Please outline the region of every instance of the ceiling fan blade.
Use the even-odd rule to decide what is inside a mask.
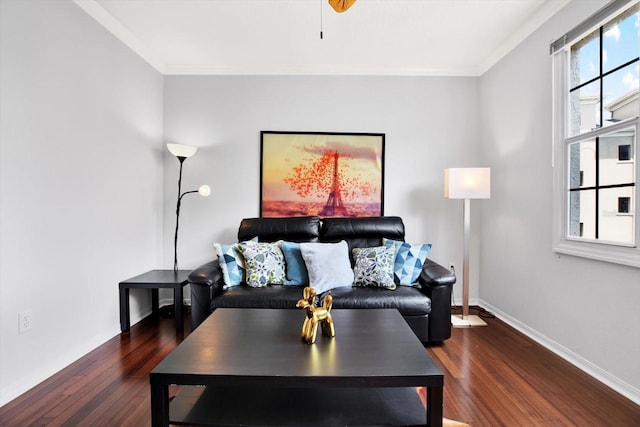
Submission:
[[[355,2],[357,0],[328,0],[329,4],[332,6],[335,11],[341,13],[345,11],[351,7]]]

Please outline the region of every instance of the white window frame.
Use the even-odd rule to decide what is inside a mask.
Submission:
[[[638,201],[640,182],[640,168],[638,164],[638,140],[640,136],[640,118],[636,117],[574,137],[569,137],[569,90],[570,45],[610,20],[640,0],[614,0],[584,22],[551,44],[552,64],[552,88],[553,104],[552,108],[553,140],[553,251],[565,254],[636,267],[640,268],[640,221],[638,213]],[[568,145],[577,139],[581,140],[586,136],[593,138],[630,127],[636,127],[636,138],[634,142],[635,164],[634,211],[634,219],[635,245],[629,245],[571,237],[568,232],[568,149]]]

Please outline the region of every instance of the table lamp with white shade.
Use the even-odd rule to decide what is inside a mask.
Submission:
[[[490,198],[490,168],[450,168],[445,170],[444,197],[452,199],[464,199],[464,207],[463,214],[464,222],[463,261],[463,303],[461,315],[452,315],[451,319],[453,327],[474,326],[486,326],[486,324],[478,315],[469,315],[469,242],[470,220],[470,199],[486,199]]]

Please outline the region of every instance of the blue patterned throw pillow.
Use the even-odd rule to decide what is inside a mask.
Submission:
[[[395,247],[379,246],[381,247],[361,248],[355,248],[352,250],[354,261],[354,286],[375,287],[379,287],[392,290],[396,288],[394,281],[394,271]]]
[[[224,288],[227,288],[240,285],[244,280],[245,268],[244,259],[238,249],[238,244],[226,245],[214,243],[214,249],[219,261],[220,266],[223,274]]]
[[[407,286],[415,286],[422,269],[424,263],[432,246],[431,244],[411,244],[404,242],[387,239],[383,239],[383,244],[388,247],[394,247],[396,251],[394,267],[394,283]]]
[[[239,247],[245,261],[246,271],[246,282],[249,287],[264,287],[271,284],[282,284],[286,281],[284,256],[278,243],[262,243],[249,241],[239,243]]]

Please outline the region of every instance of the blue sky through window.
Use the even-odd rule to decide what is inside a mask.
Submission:
[[[640,52],[640,24],[637,4],[631,8],[636,12],[625,17],[621,20],[615,20],[604,26],[603,50],[603,69],[605,73],[639,56]],[[603,94],[604,98],[603,102],[605,106],[626,94],[639,88],[640,64],[637,62],[617,72],[605,80]],[[579,84],[598,76],[600,55],[598,30],[576,45],[578,55],[579,77]],[[578,85],[575,81],[572,86]]]

